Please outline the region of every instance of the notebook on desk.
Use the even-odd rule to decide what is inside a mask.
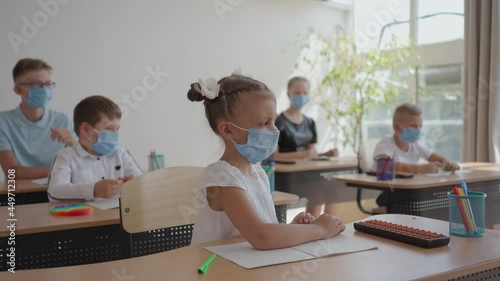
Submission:
[[[43,178],[31,180],[31,182],[36,183],[34,184],[47,185],[48,183],[48,178],[46,177],[44,178]]]
[[[247,269],[255,268],[272,265],[312,259],[322,257],[351,253],[375,249],[379,248],[374,242],[358,237],[348,237],[341,234],[329,239],[315,241],[288,248],[272,250],[267,250],[263,251],[257,250],[247,242],[217,246],[205,247],[205,249],[237,264]]]
[[[86,205],[90,206],[103,210],[105,210],[117,208],[119,207],[119,197],[114,197],[116,198],[106,199],[101,199],[99,198],[93,201],[85,202]]]

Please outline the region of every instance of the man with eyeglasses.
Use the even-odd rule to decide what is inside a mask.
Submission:
[[[22,98],[19,106],[12,110],[0,112],[0,164],[6,176],[9,169],[15,169],[16,179],[30,179],[43,178],[48,176],[50,166],[57,152],[66,146],[72,146],[75,141],[73,130],[73,122],[66,114],[48,109],[47,107],[52,98],[52,90],[55,86],[55,82],[51,81],[51,75],[52,67],[42,60],[26,58],[18,61],[13,70],[14,92]]]

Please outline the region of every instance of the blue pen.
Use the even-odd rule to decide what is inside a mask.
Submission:
[[[467,207],[470,214],[474,231],[474,234],[477,234],[477,228],[472,210],[469,199],[467,199],[466,202]],[[468,188],[466,182],[463,180],[461,180],[461,186],[464,192],[465,196],[468,196]]]

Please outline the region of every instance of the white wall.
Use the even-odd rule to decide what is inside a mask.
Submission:
[[[53,80],[57,82],[51,108],[71,115],[75,104],[86,96],[98,94],[108,96],[120,104],[126,116],[122,119],[121,138],[122,145],[128,148],[142,167],[147,168],[146,154],[153,148],[166,155],[167,166],[180,165],[205,165],[217,159],[222,151],[220,142],[209,129],[201,103],[192,103],[185,97],[190,84],[199,78],[213,77],[217,79],[229,74],[240,65],[243,71],[264,82],[278,95],[283,95],[286,84],[300,51],[300,41],[311,27],[327,32],[345,21],[345,13],[313,0],[255,0],[251,1],[221,0],[217,1],[185,0],[170,1],[150,0],[137,1],[127,0],[56,0],[2,1],[0,5],[0,111],[15,108],[20,99],[13,93],[11,71],[18,59],[26,57],[43,58],[54,67]],[[140,94],[144,79],[148,79],[148,68],[168,73],[168,77],[160,77],[156,86]],[[26,43],[13,44],[9,38],[14,33]],[[33,24],[36,30],[27,28],[26,20]],[[229,7],[225,12],[217,11],[216,4],[222,9]],[[280,110],[289,104],[278,104]],[[153,85],[156,80],[152,79],[147,82]],[[49,9],[42,8],[49,2]]]

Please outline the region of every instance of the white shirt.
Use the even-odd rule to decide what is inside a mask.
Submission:
[[[265,172],[260,165],[252,165],[253,172],[258,176],[258,179],[250,179],[243,175],[240,170],[224,161],[219,160],[206,168],[195,191],[195,198],[200,207],[200,211],[194,225],[191,244],[195,244],[204,242],[224,239],[241,235],[240,233],[229,219],[226,213],[222,211],[216,211],[210,208],[207,199],[206,187],[214,186],[223,187],[238,187],[244,190],[251,205],[265,223],[278,223],[270,189],[269,180]]]
[[[66,148],[58,152],[50,170],[48,185],[48,197],[51,202],[68,199],[83,199],[87,201],[94,201],[94,187],[95,183],[103,179],[116,179],[130,175],[138,176],[143,173],[129,152],[123,148],[119,147],[111,153],[99,156],[95,156],[89,153],[83,148],[79,142],[76,142],[74,146]]]
[[[393,136],[391,136],[381,140],[375,148],[373,156],[384,154],[386,155],[395,157],[396,162],[408,164],[417,164],[421,158],[427,160],[433,153],[433,151],[421,142],[409,143],[409,147],[408,151],[404,151],[399,148],[396,143]]]

